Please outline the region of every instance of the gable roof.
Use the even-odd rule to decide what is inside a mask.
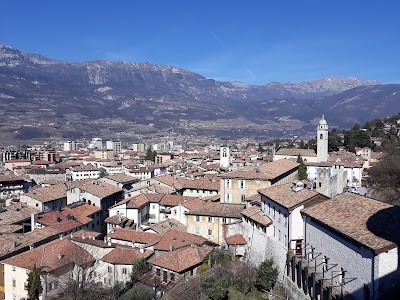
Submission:
[[[273,223],[264,213],[259,206],[253,206],[243,210],[241,213],[245,216],[258,223],[262,225],[267,226],[271,225]]]
[[[68,186],[63,183],[59,183],[61,184],[56,184],[51,186],[39,187],[30,190],[28,193],[24,194],[24,196],[34,199],[43,203],[49,202],[67,197],[67,190]]]
[[[395,243],[382,237],[371,231],[368,225],[369,220],[383,211],[388,209],[399,208],[389,204],[355,194],[346,192],[337,196],[332,199],[323,202],[311,207],[302,210],[302,214],[307,216],[330,228],[344,236],[378,253],[396,247]],[[386,236],[398,235],[397,221],[400,215],[387,215],[381,221],[378,229]]]
[[[154,249],[164,251],[170,251],[171,247],[175,249],[181,248],[193,244],[205,244],[208,240],[201,236],[185,232],[175,230],[171,230],[166,233],[162,237],[159,242],[155,245]]]
[[[247,243],[244,238],[243,235],[239,234],[237,234],[230,237],[227,237],[225,240],[228,245],[246,245]]]
[[[187,230],[187,226],[186,226],[178,221],[178,220],[171,218],[172,219],[167,219],[163,221],[153,225],[143,230],[146,231],[151,230],[159,234],[164,234],[168,232],[169,231],[174,230],[182,232],[186,232]]]
[[[214,248],[211,246],[205,245],[199,246],[195,245],[191,245],[184,248],[175,250],[171,252],[166,253],[158,257],[150,259],[149,263],[175,272],[180,273],[195,267],[200,264],[201,264],[208,254],[212,252]]]
[[[299,163],[290,160],[282,159],[276,161],[267,163],[262,165],[258,167],[247,167],[239,169],[220,175],[221,178],[234,179],[243,179],[266,180],[272,180],[286,173],[296,171],[299,165]]]
[[[113,185],[97,180],[85,180],[81,181],[75,181],[73,184],[75,188],[78,188],[99,198],[105,198],[114,194],[118,193],[122,193],[123,191],[122,189]]]
[[[295,156],[301,155],[302,157],[306,156],[311,157],[316,157],[317,155],[314,149],[306,149],[288,148],[280,148],[276,153],[276,155]]]
[[[263,189],[257,190],[260,194],[268,198],[289,210],[295,208],[310,199],[320,194],[314,190],[306,189],[308,188],[303,188],[296,192],[292,190],[293,183],[286,183],[282,184],[273,186]]]
[[[221,217],[234,218],[241,219],[241,212],[245,207],[245,205],[239,204],[218,203],[212,202],[210,202],[205,205],[196,209],[191,210],[185,213],[187,215],[193,215],[208,216]]]
[[[93,257],[86,251],[71,241],[64,239],[62,240],[58,239],[33,249],[4,260],[3,263],[26,269],[33,269],[34,265],[38,267],[43,267],[43,271],[50,272],[62,267],[75,264],[82,265],[90,263],[94,261]]]
[[[107,237],[109,237],[112,239],[128,241],[136,243],[145,244],[146,247],[151,246],[157,243],[162,237],[162,235],[154,233],[147,232],[121,228],[115,228],[115,229],[107,234]]]
[[[117,247],[105,255],[101,260],[108,263],[115,265],[130,265],[133,263],[142,259],[146,259],[150,257],[154,252],[150,250],[143,250],[143,252],[139,249],[127,248]]]

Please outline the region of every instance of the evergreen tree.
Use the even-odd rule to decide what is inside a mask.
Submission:
[[[256,279],[256,284],[261,288],[265,290],[269,290],[273,288],[275,285],[277,281],[278,275],[278,270],[274,263],[273,259],[267,259],[261,264],[257,270]]]
[[[298,170],[298,178],[299,180],[303,180],[307,179],[307,167],[306,167],[300,154],[299,154],[297,158],[297,163],[299,163],[300,164]]]
[[[99,178],[102,178],[108,175],[109,175],[105,169],[104,168],[100,168]]]
[[[38,300],[40,295],[43,291],[43,287],[42,286],[40,277],[42,272],[41,272],[40,268],[37,268],[35,263],[34,267],[31,272],[30,271],[28,275],[27,288],[28,294],[28,298],[32,300]]]
[[[146,160],[152,160],[153,152],[151,149],[152,148],[148,148],[146,152],[145,159]]]

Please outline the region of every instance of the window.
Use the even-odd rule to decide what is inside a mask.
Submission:
[[[275,207],[273,207],[273,216],[275,219],[276,212]]]
[[[122,268],[122,274],[127,274],[127,268]]]
[[[15,288],[16,288],[16,279],[13,278],[12,281],[12,287]]]
[[[241,203],[245,203],[245,198],[246,196],[245,195],[241,195]]]
[[[230,188],[231,186],[231,180],[230,179],[226,179],[225,184],[226,182],[226,187]]]
[[[194,233],[198,235],[200,234],[200,229],[199,228],[195,228],[195,229]]]
[[[108,273],[112,273],[112,267],[110,266],[108,266]]]
[[[281,231],[279,228],[278,233],[278,240],[281,241]]]
[[[284,214],[284,225],[287,226],[287,214]]]
[[[284,240],[283,241],[285,246],[287,246],[287,237],[285,233],[284,238]]]
[[[213,223],[213,217],[210,217],[209,215],[208,219],[208,223]]]
[[[271,205],[272,204],[268,203],[268,213],[271,213]]]
[[[275,225],[274,227],[273,225],[273,235],[275,238],[276,234]]]
[[[222,223],[225,224],[227,223],[227,219],[226,218],[222,218]]]
[[[208,234],[210,237],[213,233],[213,230],[212,229],[208,229]]]
[[[177,215],[177,212],[175,208],[173,211],[174,216],[175,215]]]
[[[196,222],[201,222],[201,217],[200,216],[196,216]]]
[[[320,139],[323,139],[323,134],[320,134]]]
[[[227,193],[225,195],[225,202],[230,202],[230,195],[231,194]]]
[[[246,188],[245,187],[245,180],[240,180],[239,184],[239,188],[242,189]]]
[[[14,266],[12,266],[12,271],[16,271],[16,267]]]
[[[160,276],[161,272],[160,268],[156,268],[156,276]]]
[[[104,284],[107,284],[107,278],[104,278]]]
[[[281,212],[282,211],[278,210],[278,222],[281,222]]]
[[[173,281],[175,280],[175,274],[174,273],[170,273],[170,280]]]

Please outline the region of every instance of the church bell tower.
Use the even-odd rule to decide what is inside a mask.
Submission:
[[[328,125],[324,117],[324,115],[322,115],[322,117],[320,121],[319,122],[317,129],[317,162],[326,162],[328,159]]]

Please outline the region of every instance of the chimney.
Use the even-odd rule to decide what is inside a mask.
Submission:
[[[107,245],[110,247],[111,247],[111,241],[108,241]]]
[[[63,234],[60,234],[59,238],[60,236],[60,240],[63,240]]]
[[[107,237],[104,237],[104,242],[106,245],[107,241]]]
[[[74,237],[72,232],[71,231],[70,238],[73,238]]]
[[[141,248],[139,249],[140,253],[144,253],[144,251],[145,253],[144,248]]]
[[[171,253],[174,249],[173,245],[171,243],[170,247],[170,251]]]
[[[82,235],[82,239],[86,239],[86,237],[83,233]]]

